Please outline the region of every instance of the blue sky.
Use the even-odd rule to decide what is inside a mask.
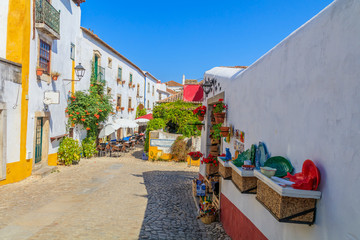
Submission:
[[[82,26],[91,29],[101,38],[142,69],[150,72],[156,77],[164,82],[171,80],[181,82],[183,73],[187,79],[197,79],[202,77],[205,71],[217,66],[250,65],[287,36],[327,6],[333,0],[303,0],[299,1],[291,0],[285,0],[271,1],[267,0],[203,1],[190,0],[176,1],[119,1],[115,0],[107,1],[89,0],[81,5],[82,11]]]

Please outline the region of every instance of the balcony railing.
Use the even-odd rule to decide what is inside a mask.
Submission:
[[[60,37],[60,11],[58,11],[46,0],[36,0],[36,6],[35,19],[36,27],[44,31],[49,34],[53,37],[57,39],[61,38]]]

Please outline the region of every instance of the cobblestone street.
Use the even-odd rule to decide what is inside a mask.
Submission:
[[[58,170],[41,179],[31,177],[21,182],[0,187],[0,239],[228,239],[219,222],[206,226],[197,219],[196,209],[192,198],[190,180],[197,175],[197,167],[188,168],[185,163],[149,162],[140,159],[142,151],[138,150],[124,155],[119,158],[94,158],[81,160],[79,165],[69,167],[59,166]]]

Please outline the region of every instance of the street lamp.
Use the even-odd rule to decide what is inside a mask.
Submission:
[[[207,96],[212,90],[213,84],[215,87],[216,83],[216,79],[214,78],[210,79],[205,79],[204,83],[202,85],[203,90],[206,95]]]
[[[85,73],[85,69],[81,64],[80,62],[74,69],[75,69],[76,76],[78,77],[79,81],[80,81],[82,77],[83,77]]]

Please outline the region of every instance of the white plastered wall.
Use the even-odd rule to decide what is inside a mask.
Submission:
[[[63,81],[63,79],[72,79],[72,61],[70,58],[70,49],[71,43],[75,43],[77,49],[76,40],[80,30],[81,9],[72,1],[53,0],[51,3],[55,9],[60,10],[60,40],[53,40],[48,36],[35,29],[35,39],[33,39],[33,32],[31,32],[30,53],[29,86],[29,99],[27,145],[27,158],[32,157],[33,155],[35,112],[44,112],[44,107],[43,100],[45,91],[60,91],[60,104],[49,105],[50,118],[49,123],[50,128],[49,137],[53,137],[65,134],[66,130],[67,119],[65,116],[65,110],[67,103],[68,94],[71,89],[71,81]],[[57,81],[52,81],[48,83],[45,76],[41,76],[41,81],[37,81],[36,71],[39,55],[39,37],[52,43],[51,60],[51,71],[58,71],[61,75]],[[48,153],[51,154],[58,152],[59,141],[49,142],[49,149]],[[76,54],[74,59],[77,59]]]
[[[215,76],[220,83],[225,95],[225,103],[229,104],[227,123],[245,132],[245,147],[249,148],[253,144],[263,140],[272,156],[281,155],[289,159],[295,167],[295,171],[299,172],[303,163],[307,158],[313,160],[321,172],[321,182],[319,189],[322,193],[322,197],[317,204],[316,223],[312,226],[277,222],[268,211],[251,196],[239,193],[230,181],[223,181],[222,192],[229,200],[255,224],[264,235],[270,239],[360,239],[360,210],[359,206],[360,192],[358,188],[360,181],[358,170],[360,166],[359,158],[360,154],[360,113],[359,109],[360,93],[360,0],[338,0],[291,35],[243,72],[229,72],[233,70],[222,68],[215,68],[206,72],[205,76],[210,77]],[[232,143],[223,145],[224,148],[229,147],[234,154]]]
[[[9,0],[1,0],[0,3],[0,57],[5,58],[6,58],[6,50],[7,32],[7,20],[8,14]]]

